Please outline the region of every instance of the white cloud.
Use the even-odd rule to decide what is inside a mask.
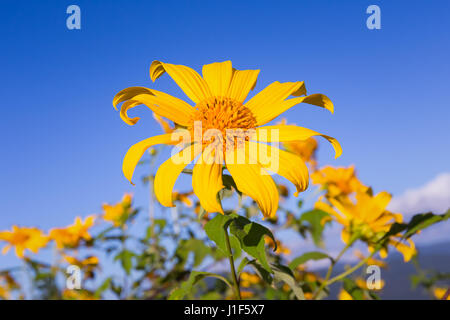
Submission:
[[[450,207],[450,173],[442,173],[437,176],[431,181],[420,187],[406,190],[402,195],[393,198],[387,209],[396,212],[403,213],[407,221],[413,214],[429,212],[430,211],[436,214],[441,214],[447,211]],[[427,229],[419,235],[415,236],[413,239],[416,243],[427,244],[449,241],[450,237],[450,221],[446,221],[438,224]]]
[[[389,210],[402,213],[406,216],[410,216],[417,213],[422,213],[432,211],[433,213],[440,214],[446,212],[450,207],[450,172],[448,173],[441,173],[432,180],[424,185],[420,187],[406,190],[404,193],[399,196],[393,198],[388,208]]]

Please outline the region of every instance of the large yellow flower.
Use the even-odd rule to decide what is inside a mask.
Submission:
[[[347,197],[344,202],[334,198],[328,198],[329,204],[322,201],[317,201],[315,207],[328,213],[340,224],[344,227],[341,234],[344,243],[348,243],[353,236],[357,235],[368,243],[370,251],[375,247],[375,242],[382,238],[395,222],[402,222],[403,218],[401,214],[389,212],[386,208],[391,199],[391,195],[386,192],[381,192],[377,195],[373,196],[367,192],[356,192],[355,201]],[[414,243],[408,238],[408,245],[392,237],[388,242],[404,255],[404,261],[409,261],[416,252]],[[382,258],[387,257],[387,252],[384,247],[380,252]]]
[[[87,217],[84,221],[79,217],[76,217],[74,224],[68,226],[64,228],[55,228],[50,231],[49,235],[51,239],[55,241],[57,247],[61,249],[65,247],[77,247],[80,243],[81,240],[91,240],[91,236],[88,231],[94,224],[95,218],[96,217],[92,215]]]
[[[25,250],[27,249],[34,253],[38,253],[41,248],[45,247],[49,240],[48,238],[40,229],[36,228],[19,227],[14,225],[12,228],[12,231],[4,231],[0,232],[0,239],[8,243],[3,249],[1,253],[6,254],[11,247],[15,247],[16,254],[19,258],[23,258]]]
[[[217,194],[223,187],[222,172],[225,167],[232,176],[238,188],[256,201],[265,217],[272,217],[277,212],[279,196],[275,183],[267,172],[273,166],[246,151],[251,148],[260,148],[266,155],[278,152],[278,168],[275,172],[293,182],[299,193],[307,188],[309,180],[308,170],[302,159],[296,155],[256,142],[282,142],[303,140],[319,135],[331,142],[338,158],[342,151],[337,140],[309,129],[290,125],[262,126],[293,106],[303,102],[323,107],[333,112],[333,104],[325,95],[319,94],[306,95],[305,82],[274,82],[246,102],[247,95],[255,86],[259,70],[237,70],[232,67],[231,61],[203,65],[203,77],[189,67],[154,61],[150,67],[150,77],[154,81],[167,72],[184,92],[194,102],[193,106],[184,101],[162,92],[142,87],[130,87],[119,92],[113,99],[114,107],[123,102],[120,112],[121,118],[129,125],[135,125],[139,117],[131,118],[126,114],[128,110],[143,103],[159,116],[169,119],[190,133],[190,139],[183,149],[161,165],[155,177],[155,195],[161,204],[168,207],[173,206],[173,196],[172,191],[177,178],[186,166],[202,153],[193,170],[192,181],[193,189],[204,209],[208,212],[224,212],[217,198]],[[135,167],[145,151],[156,144],[174,144],[174,134],[163,134],[146,139],[132,146],[125,156],[123,163],[123,171],[126,178],[131,181]],[[243,132],[252,131],[251,137],[245,137],[243,143],[234,143],[234,137],[230,140],[226,132],[231,129],[239,129]],[[243,162],[236,163],[235,158],[222,155],[216,145],[220,142],[225,152],[234,155],[238,148],[245,149]],[[213,137],[205,138],[211,130],[226,138],[221,140],[218,134]],[[198,124],[202,127],[196,130]],[[186,160],[180,162],[180,157]],[[295,98],[287,99],[290,95]]]

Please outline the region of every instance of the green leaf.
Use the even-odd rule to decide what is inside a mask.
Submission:
[[[132,267],[132,259],[135,255],[134,253],[128,250],[123,250],[120,252],[115,256],[114,261],[120,260],[122,266],[126,273],[129,275],[131,271]]]
[[[242,272],[246,265],[247,266],[251,261],[246,257],[244,257],[240,263],[237,270],[237,275],[238,277],[241,272]]]
[[[229,215],[223,215],[218,213],[215,217],[206,223],[204,228],[207,235],[217,246],[221,250],[224,255],[227,255],[227,250],[225,234],[225,230],[234,218]]]
[[[322,224],[322,222],[325,217],[329,216],[329,214],[324,211],[316,209],[315,209],[303,213],[300,218],[299,222],[303,222],[304,221],[308,222],[310,229],[311,235],[313,240],[316,245],[320,246],[322,242],[322,235],[325,225],[326,224]]]
[[[305,300],[305,297],[302,288],[298,285],[292,272],[289,268],[280,264],[274,264],[273,263],[272,268],[274,275],[275,280],[283,281],[284,282],[290,287],[297,298],[297,299],[301,300]]]
[[[289,263],[289,267],[291,270],[295,270],[298,266],[303,264],[310,260],[320,260],[328,258],[328,259],[332,260],[332,258],[326,254],[321,252],[315,251],[311,252],[308,252],[294,259]]]
[[[236,184],[234,180],[231,176],[227,174],[223,174],[222,177],[222,181],[225,188],[231,190],[232,188],[235,189],[239,196],[242,196],[242,192],[238,189]]]
[[[100,298],[103,292],[107,290],[110,286],[111,285],[112,277],[108,277],[97,289],[94,294],[94,295],[96,298]]]
[[[273,283],[273,279],[271,273],[269,272],[264,268],[262,266],[259,262],[255,260],[252,260],[247,263],[252,266],[259,277],[269,284],[269,285]]]
[[[430,226],[439,222],[444,221],[450,218],[450,208],[446,213],[439,215],[434,214],[430,212],[428,213],[418,214],[414,215],[411,219],[407,224],[401,223],[394,223],[389,230],[380,241],[382,242],[391,236],[404,232],[402,236],[405,240],[409,238],[420,231]]]
[[[185,263],[190,253],[192,252],[194,256],[194,260],[193,265],[195,267],[201,264],[205,257],[210,253],[210,249],[202,240],[198,239],[190,239],[186,240],[181,240],[178,247],[176,251],[176,255],[181,259],[182,264]]]
[[[250,255],[258,260],[261,264],[267,271],[271,272],[271,269],[268,263],[265,250],[265,245],[264,236],[266,235],[272,238],[275,244],[274,252],[276,249],[276,242],[273,235],[270,230],[265,227],[261,225],[251,221],[244,217],[236,215],[236,218],[232,220],[230,227],[230,231],[239,241],[243,250]]]
[[[232,289],[231,284],[223,277],[219,275],[212,273],[207,272],[193,271],[190,275],[187,281],[183,282],[180,287],[172,291],[172,292],[169,296],[168,300],[180,300],[184,298],[188,294],[192,291],[193,286],[201,280],[207,277],[213,277],[218,279],[224,282]]]

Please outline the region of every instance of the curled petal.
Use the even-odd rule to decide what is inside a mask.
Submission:
[[[194,102],[197,103],[208,98],[212,96],[211,92],[205,80],[194,70],[186,66],[180,65],[176,65],[165,63],[158,61],[153,61],[150,67],[150,76],[153,82],[154,81],[166,72],[167,72],[188,97]]]
[[[139,142],[130,147],[125,156],[123,162],[123,172],[126,178],[133,184],[131,180],[136,166],[144,153],[147,149],[155,145],[160,144],[169,144],[173,143],[171,134],[163,134],[165,135],[154,136]]]
[[[113,104],[116,107],[119,102],[124,102],[121,107],[120,114],[123,121],[130,125],[134,125],[140,119],[137,117],[133,118],[129,118],[128,113],[127,115],[128,110],[137,106],[143,104],[150,108],[154,113],[162,117],[168,118],[174,122],[185,126],[189,124],[195,111],[194,108],[184,101],[163,92],[139,87],[133,87],[120,91],[114,99]]]

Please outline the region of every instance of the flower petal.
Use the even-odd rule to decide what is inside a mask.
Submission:
[[[306,103],[322,107],[328,110],[332,113],[334,112],[334,108],[333,104],[330,99],[326,96],[322,94],[313,94],[307,96],[289,99],[290,100],[285,100],[279,103],[275,103],[271,105],[265,104],[260,107],[258,107],[254,114],[256,118],[258,125],[262,125],[267,123],[274,119],[287,110],[296,105],[302,103]]]
[[[258,163],[267,170],[278,174],[284,177],[293,183],[298,191],[294,194],[298,197],[298,193],[307,189],[309,182],[309,173],[305,163],[300,157],[292,153],[264,144],[249,142],[249,146],[247,149],[253,150],[258,149],[258,154],[256,155],[258,159]],[[251,148],[255,143],[258,147]],[[275,161],[276,163],[271,163]]]
[[[176,181],[178,177],[186,166],[195,159],[196,156],[201,152],[201,148],[194,147],[196,145],[191,145],[173,156],[162,164],[157,171],[154,182],[155,196],[162,205],[168,207],[173,207],[173,196],[172,192]]]
[[[123,162],[123,172],[126,178],[133,184],[131,180],[136,166],[142,156],[146,150],[154,145],[161,144],[169,144],[173,143],[171,134],[166,134],[162,135],[154,136],[139,142],[130,147],[125,156]]]
[[[328,140],[332,145],[335,151],[335,158],[338,158],[342,153],[342,149],[339,143],[336,139],[326,135],[317,132],[310,129],[296,126],[292,125],[275,125],[273,126],[267,126],[256,128],[256,135],[254,140],[261,142],[279,142],[292,141],[305,140],[313,136],[321,136]],[[277,130],[273,132],[272,130]]]
[[[113,101],[114,108],[119,102],[124,102],[121,107],[120,114],[123,121],[130,125],[134,125],[141,118],[129,118],[127,114],[128,110],[137,106],[143,104],[150,108],[153,112],[162,117],[168,118],[174,122],[185,126],[190,124],[195,110],[194,108],[184,101],[163,92],[139,87],[132,87],[123,90],[117,94]]]
[[[253,199],[258,205],[264,216],[265,217],[274,217],[278,208],[279,198],[279,194],[276,186],[272,178],[265,170],[265,169],[258,164],[231,164],[227,163],[226,165],[228,170],[232,176],[239,190]]]
[[[153,61],[150,67],[150,76],[153,82],[154,81],[166,72],[167,72],[178,85],[184,92],[193,102],[197,103],[208,98],[212,96],[211,92],[205,80],[194,70],[186,66],[169,64],[158,61]]]
[[[203,66],[202,74],[204,79],[208,85],[212,94],[217,97],[225,97],[228,91],[232,77],[233,73],[232,65],[231,61],[221,62],[208,64]]]
[[[260,70],[239,70],[233,69],[233,74],[230,86],[226,95],[228,97],[243,103],[247,97],[250,91],[254,89],[257,79]]]
[[[303,82],[289,82],[281,83],[277,81],[272,83],[257,94],[245,103],[246,107],[250,109],[255,116],[257,120],[267,112],[267,109],[270,109],[277,105],[281,103],[287,98],[291,95],[300,96],[306,94],[306,90]]]
[[[217,198],[218,192],[223,188],[222,175],[222,164],[215,161],[213,156],[206,150],[194,167],[193,171],[192,182],[193,190],[199,199],[200,203],[205,210],[210,213],[217,212],[224,214],[222,207]]]

